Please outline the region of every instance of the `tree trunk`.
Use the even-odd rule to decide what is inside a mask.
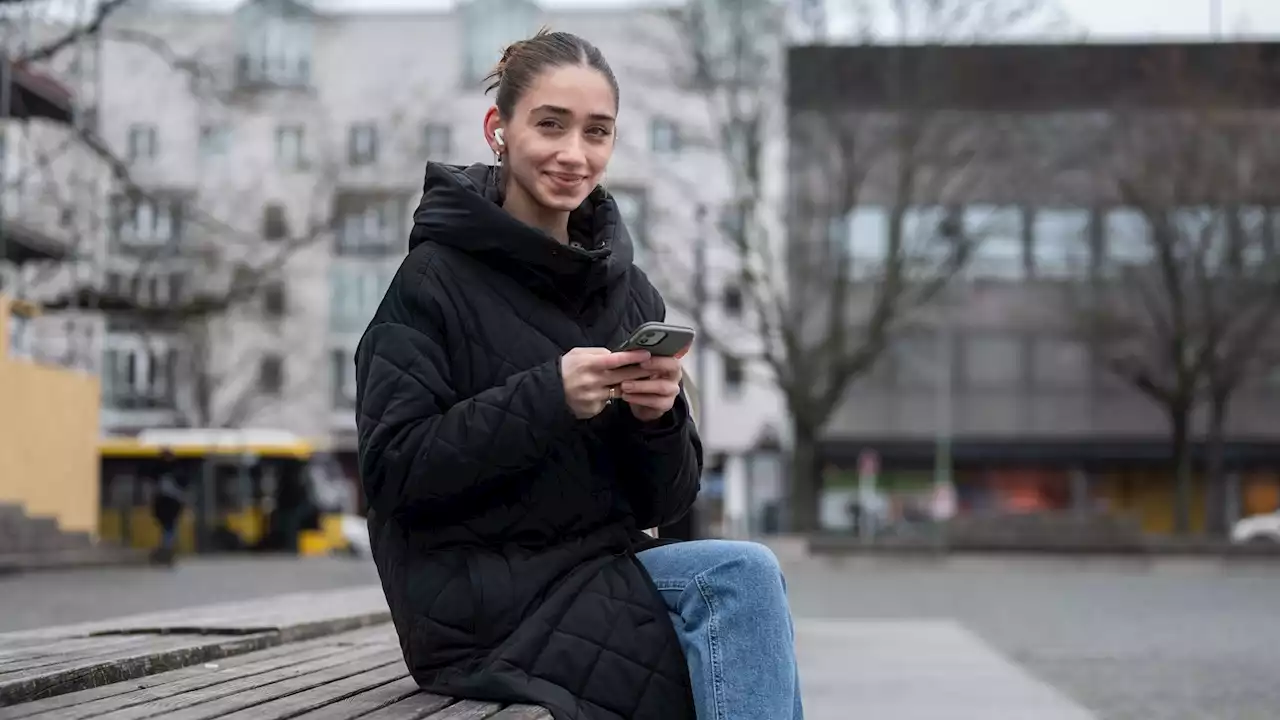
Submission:
[[[1211,401],[1206,451],[1207,451],[1205,474],[1206,481],[1205,492],[1205,533],[1212,537],[1224,537],[1226,533],[1226,520],[1227,480],[1225,472],[1225,427],[1228,408],[1228,401],[1226,397],[1213,397]]]
[[[793,422],[793,444],[789,484],[790,488],[789,499],[790,532],[806,533],[818,530],[819,504],[821,493],[821,482],[817,459],[817,432],[799,423]]]
[[[1170,416],[1173,452],[1172,460],[1175,472],[1175,498],[1174,511],[1175,533],[1179,535],[1187,535],[1190,531],[1190,520],[1192,496],[1192,470],[1190,460],[1189,432],[1190,418],[1190,406],[1187,404],[1170,407]]]

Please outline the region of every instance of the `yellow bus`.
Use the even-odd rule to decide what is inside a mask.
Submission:
[[[125,437],[106,437],[100,442],[102,511],[100,528],[104,540],[149,550],[159,545],[160,531],[151,511],[156,482],[161,472],[172,472],[184,490],[184,509],[178,525],[177,549],[179,553],[266,551],[320,554],[347,549],[340,526],[341,502],[334,503],[327,458],[309,441],[286,431],[259,429],[156,429]]]

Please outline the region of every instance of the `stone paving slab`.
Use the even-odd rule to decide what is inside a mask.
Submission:
[[[798,652],[807,720],[848,720],[854,718],[890,718],[902,720],[1097,720],[1093,714],[1019,667],[956,622],[945,620],[800,620],[796,622]]]

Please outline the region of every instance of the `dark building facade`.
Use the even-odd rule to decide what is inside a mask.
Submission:
[[[1144,214],[1112,170],[1131,170],[1160,155],[1153,146],[1158,132],[1199,113],[1246,118],[1253,126],[1280,122],[1280,44],[1173,44],[796,47],[789,51],[790,247],[807,259],[818,235],[851,253],[855,277],[873,278],[886,261],[895,209],[902,211],[901,244],[906,248],[919,228],[981,228],[967,264],[931,305],[910,315],[873,372],[859,379],[833,415],[820,448],[828,487],[839,487],[855,474],[859,457],[879,456],[881,486],[909,493],[932,482],[938,456],[948,457],[962,511],[1109,507],[1132,513],[1152,533],[1173,527],[1173,478],[1168,417],[1160,406],[1102,365],[1068,319],[1073,296],[1117,267],[1153,262]],[[1235,394],[1227,422],[1226,466],[1231,480],[1224,511],[1229,518],[1280,508],[1280,372],[1257,372]],[[1237,213],[1280,228],[1280,187],[1262,170],[1236,199],[1249,207]],[[1205,418],[1200,412],[1192,428],[1197,469],[1203,466]],[[913,245],[912,259],[924,269],[937,250],[927,237]],[[1196,489],[1191,526],[1202,527],[1204,512],[1202,485]],[[793,287],[812,292],[799,270],[792,269]],[[1179,199],[1190,207],[1213,199],[1191,193]]]

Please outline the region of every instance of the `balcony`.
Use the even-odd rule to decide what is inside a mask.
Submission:
[[[58,171],[64,169],[40,165],[35,159],[43,146],[57,141],[59,133],[48,128],[29,128],[7,127],[0,139],[0,253],[0,259],[18,266],[33,262],[64,259],[75,252],[73,246],[76,236],[74,208],[64,199],[66,182]]]
[[[116,332],[107,333],[103,358],[102,383],[102,423],[106,429],[116,431],[138,428],[175,425],[179,418],[176,388],[178,351],[175,337],[158,333]]]
[[[234,70],[234,82],[237,92],[252,94],[265,91],[279,90],[310,91],[312,87],[312,62],[314,35],[315,12],[308,4],[289,0],[273,0],[269,2],[243,3],[235,14],[235,35],[238,39]]]
[[[176,255],[181,248],[185,227],[186,197],[171,193],[159,193],[147,198],[132,199],[117,197],[114,203],[111,250],[113,254],[131,257],[159,258]]]
[[[335,198],[335,255],[346,258],[383,258],[403,254],[410,214],[409,198],[397,194],[377,193],[342,192]]]

